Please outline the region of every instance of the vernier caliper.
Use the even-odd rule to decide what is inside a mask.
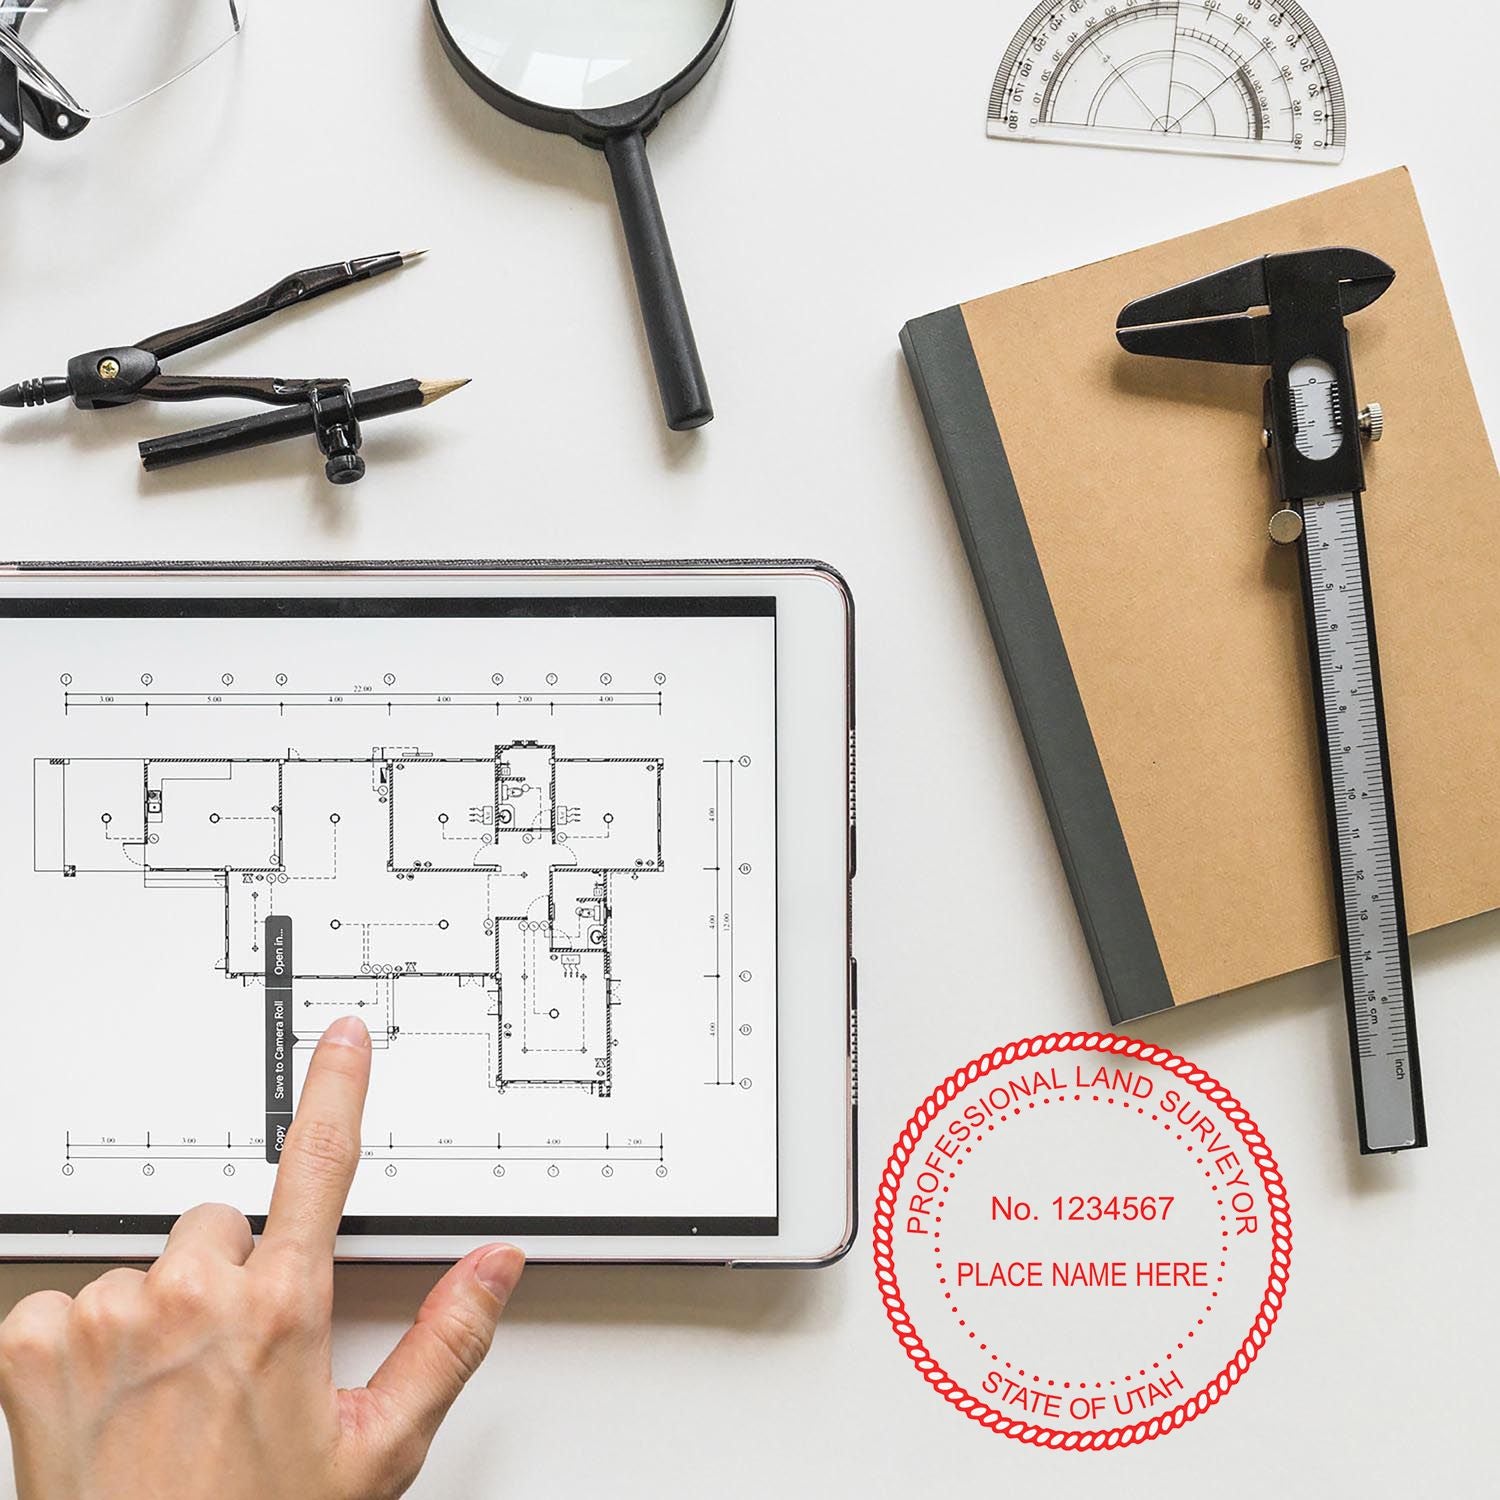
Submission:
[[[1409,956],[1384,711],[1362,508],[1365,479],[1361,438],[1380,440],[1385,419],[1379,406],[1358,407],[1345,318],[1375,303],[1395,280],[1395,271],[1371,254],[1350,248],[1328,248],[1259,258],[1128,305],[1118,317],[1118,341],[1131,353],[1271,368],[1265,392],[1265,437],[1279,509],[1270,522],[1273,541],[1298,547],[1323,768],[1361,1146],[1365,1154],[1422,1147],[1426,1140]]]

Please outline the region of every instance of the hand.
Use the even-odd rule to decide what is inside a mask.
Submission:
[[[0,1327],[0,1402],[11,1427],[19,1500],[388,1500],[405,1492],[419,1471],[439,1423],[488,1351],[500,1315],[522,1270],[523,1256],[511,1246],[475,1250],[443,1277],[420,1309],[416,1321],[364,1389],[338,1390],[330,1375],[334,1238],[358,1161],[360,1124],[370,1071],[370,1039],[362,1022],[348,1017],[329,1027],[315,1052],[280,1165],[267,1223],[258,1247],[242,1214],[224,1205],[204,1205],[178,1219],[162,1256],[149,1270],[111,1269],[72,1298],[57,1291],[39,1292],[20,1302]]]

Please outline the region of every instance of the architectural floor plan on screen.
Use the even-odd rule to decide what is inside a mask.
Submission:
[[[712,1221],[774,1225],[776,1206],[776,1037],[774,619],[755,615],[650,618],[298,618],[267,604],[264,617],[0,619],[0,688],[26,734],[0,734],[0,915],[9,961],[4,995],[10,1056],[29,1059],[0,1100],[0,1126],[14,1144],[0,1214],[169,1216],[189,1202],[218,1198],[263,1213],[314,1046],[333,1019],[359,1014],[375,1045],[361,1165],[348,1210],[361,1222],[484,1220],[606,1234],[627,1220],[687,1235]]]
[[[480,1041],[493,1088],[571,1088],[607,1096],[611,1089],[611,882],[662,870],[662,761],[650,759],[560,759],[555,746],[532,741],[499,745],[480,758],[439,758],[414,747],[377,747],[361,759],[47,759],[34,763],[36,870],[72,879],[125,874],[156,890],[208,887],[223,895],[220,971],[228,980],[265,988],[267,1028],[267,1153],[277,1161],[293,1103],[290,1058],[297,1032],[317,1036],[319,1019],[359,1010],[379,1047],[398,1045],[404,1022],[418,1033],[442,1026]]]

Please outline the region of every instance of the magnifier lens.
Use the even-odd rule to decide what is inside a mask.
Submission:
[[[501,88],[524,99],[553,108],[574,111],[603,110],[653,94],[688,69],[707,44],[725,14],[725,0],[441,0],[441,14],[454,40],[476,67]]]
[[[713,418],[713,408],[647,156],[646,137],[668,109],[701,79],[721,48],[733,16],[736,0],[430,0],[444,48],[463,78],[490,106],[534,128],[565,133],[603,152],[610,168],[667,425],[676,431],[699,427]]]

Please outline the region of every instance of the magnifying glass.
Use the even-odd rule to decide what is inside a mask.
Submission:
[[[647,156],[645,140],[669,108],[694,88],[717,58],[732,20],[735,0],[430,0],[441,42],[458,73],[489,105],[527,126],[569,135],[604,154],[610,167],[667,424],[674,430],[692,429],[712,421],[713,409]]]

